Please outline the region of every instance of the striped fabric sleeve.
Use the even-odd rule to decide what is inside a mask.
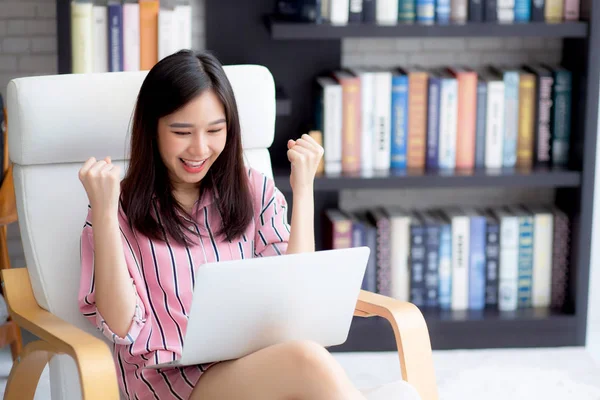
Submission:
[[[146,311],[144,305],[137,292],[132,275],[132,269],[136,268],[137,262],[134,254],[131,250],[126,237],[121,229],[121,237],[123,242],[125,258],[130,274],[132,288],[135,292],[136,302],[135,310],[130,327],[124,337],[120,337],[111,330],[96,306],[95,297],[94,262],[94,255],[93,232],[91,222],[91,208],[81,236],[81,265],[80,284],[78,300],[80,311],[86,319],[96,326],[101,333],[111,341],[117,344],[129,345],[133,343],[139,335],[146,321]]]
[[[287,219],[288,213],[288,207],[287,202],[284,196],[277,188],[272,179],[255,170],[250,170],[250,179],[254,186],[255,203],[256,233],[254,243],[254,252],[256,257],[260,257],[280,255],[286,253],[288,245],[290,232],[290,226]]]

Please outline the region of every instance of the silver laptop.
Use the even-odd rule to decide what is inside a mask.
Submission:
[[[201,266],[196,273],[194,295],[180,360],[156,365],[147,368],[162,368],[191,365],[208,362],[236,359],[271,345],[297,339],[311,340],[325,346],[339,345],[346,341],[365,272],[370,252],[368,247],[353,248],[212,263]]]

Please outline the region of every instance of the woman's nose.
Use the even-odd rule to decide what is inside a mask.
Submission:
[[[202,134],[198,133],[200,134],[195,135],[192,141],[190,148],[192,154],[200,156],[202,155],[206,155],[208,151],[208,147],[206,138],[204,138]]]

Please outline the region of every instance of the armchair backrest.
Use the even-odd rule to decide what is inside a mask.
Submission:
[[[129,151],[129,135],[135,101],[147,71],[44,76],[13,79],[9,84],[7,100],[10,160],[14,163],[14,181],[21,236],[28,270],[36,299],[40,306],[68,322],[100,338],[105,339],[79,312],[77,301],[80,273],[80,237],[87,212],[87,197],[78,177],[80,166],[90,157],[103,158],[108,155],[125,170]],[[224,67],[234,90],[240,116],[243,145],[247,164],[272,177],[272,171],[268,149],[273,142],[275,118],[275,89],[272,75],[265,67],[256,65],[237,65]],[[73,363],[61,356],[51,362],[50,370],[53,399],[80,399],[78,375]]]

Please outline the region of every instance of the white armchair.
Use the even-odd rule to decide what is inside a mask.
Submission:
[[[41,340],[27,345],[10,375],[4,399],[32,399],[41,373],[46,364],[50,363],[50,385],[53,399],[116,399],[120,397],[110,344],[79,312],[77,300],[80,274],[79,240],[87,211],[87,197],[78,179],[78,171],[84,161],[91,156],[102,158],[108,155],[125,169],[128,157],[130,124],[135,101],[146,72],[121,72],[117,73],[62,75],[13,79],[8,86],[9,155],[14,165],[14,179],[18,216],[28,269],[2,270],[7,300],[12,318],[17,324],[38,336]],[[400,302],[372,293],[362,292],[356,306],[356,316],[382,315],[392,323],[397,341],[403,381],[382,389],[378,395],[400,399],[417,392],[423,400],[438,399],[428,332],[422,315],[414,305]],[[265,67],[253,65],[225,66],[237,99],[243,135],[243,144],[248,163],[272,177],[272,171],[268,149],[273,140],[275,119],[275,89],[272,75]],[[370,391],[369,398],[376,398],[378,391]]]

